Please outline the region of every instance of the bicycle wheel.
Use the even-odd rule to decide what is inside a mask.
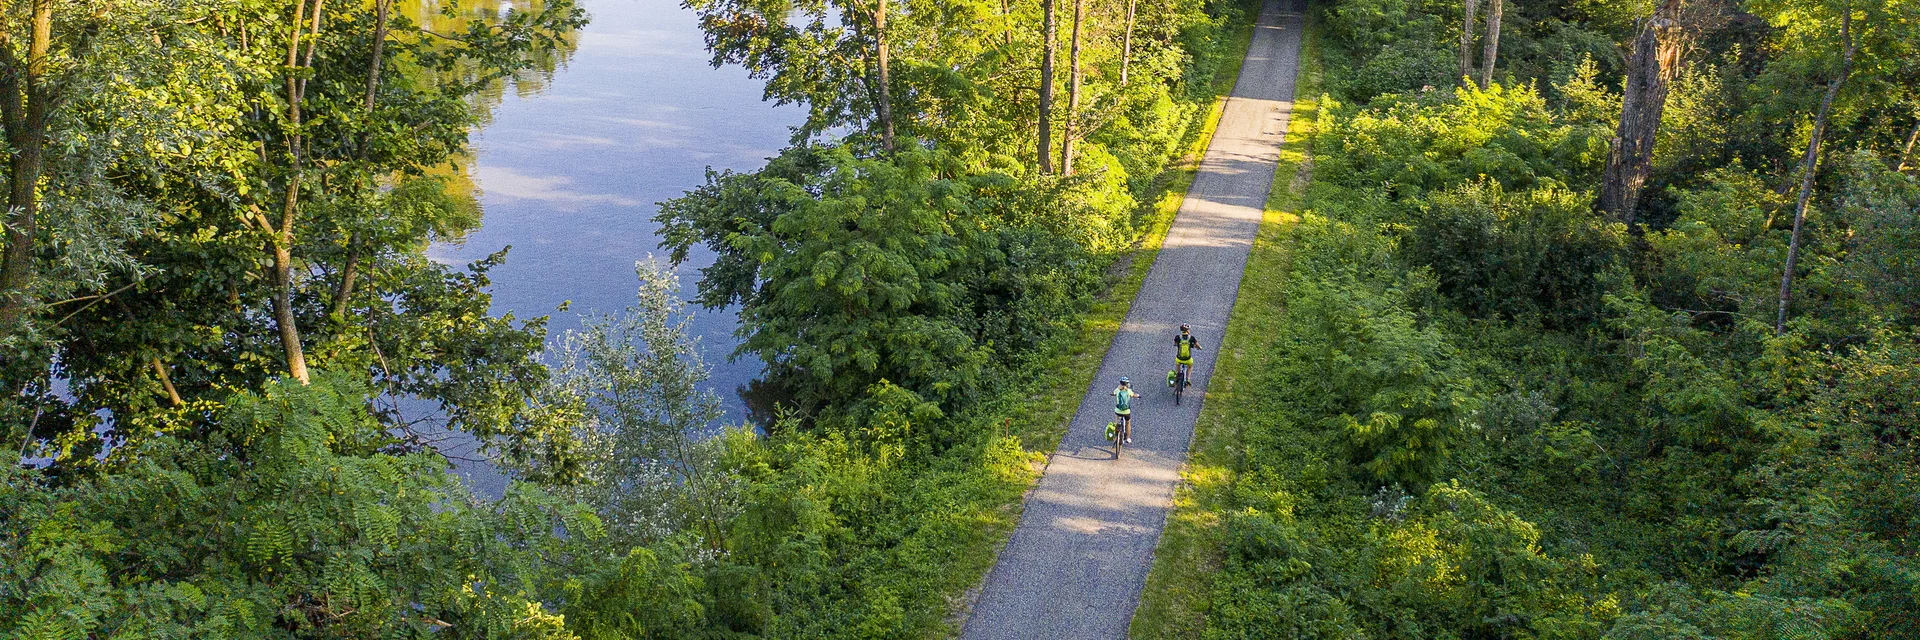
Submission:
[[[1175,390],[1175,394],[1176,406],[1180,405],[1183,397],[1184,389],[1188,386],[1187,377],[1187,373],[1185,367],[1180,367],[1176,374],[1176,378],[1174,386]]]
[[[1113,459],[1118,460],[1121,455],[1121,451],[1123,447],[1130,430],[1130,420],[1122,420],[1116,432],[1116,436],[1113,441],[1114,447],[1114,452]]]

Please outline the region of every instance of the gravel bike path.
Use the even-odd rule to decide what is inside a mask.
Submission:
[[[1263,212],[1290,117],[1303,27],[1304,0],[1266,0],[1241,70],[1201,165],[1161,249],[1061,443],[1027,501],[1019,524],[988,577],[961,634],[964,639],[1023,639],[1058,640],[1126,638],[1190,443],[1205,389]],[[1130,376],[1141,397],[1134,402],[1134,441],[1117,461],[1103,431],[1113,417],[1111,392],[1121,376]],[[1190,323],[1204,350],[1196,353],[1193,385],[1178,407],[1165,378],[1174,357],[1173,337],[1181,323]]]

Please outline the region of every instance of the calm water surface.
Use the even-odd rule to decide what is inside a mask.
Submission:
[[[493,312],[524,318],[550,314],[553,337],[578,326],[582,312],[614,312],[631,302],[635,289],[634,263],[651,255],[666,258],[657,245],[656,203],[703,184],[705,168],[745,170],[757,168],[782,147],[805,113],[796,107],[777,108],[761,100],[762,85],[737,67],[712,68],[694,15],[672,0],[582,0],[592,17],[571,57],[537,93],[507,96],[472,139],[477,158],[472,171],[484,210],[484,226],[460,244],[435,247],[435,259],[464,265],[511,244],[507,262],[493,271]],[[710,385],[725,399],[730,422],[744,414],[736,389],[759,374],[758,361],[725,362],[736,343],[734,313],[696,309],[695,327],[714,375]],[[710,256],[697,253],[679,272],[687,297]],[[500,481],[484,470],[465,469],[482,490]],[[573,301],[570,313],[554,313],[563,301]]]

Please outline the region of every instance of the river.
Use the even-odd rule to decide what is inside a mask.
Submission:
[[[523,318],[549,314],[552,339],[578,326],[583,313],[618,311],[632,300],[636,286],[634,262],[665,254],[658,247],[657,203],[703,184],[705,169],[755,170],[787,143],[791,131],[806,115],[799,107],[776,107],[762,100],[762,84],[737,67],[712,68],[695,15],[672,0],[581,0],[592,17],[570,58],[536,89],[507,92],[472,138],[475,161],[471,169],[484,213],[483,226],[458,243],[433,247],[434,259],[462,265],[510,245],[508,260],[492,272],[493,312]],[[724,399],[729,422],[741,420],[745,409],[735,390],[759,375],[758,360],[726,361],[736,344],[734,313],[697,309],[693,325],[714,375],[709,383]],[[489,470],[462,465],[478,490],[496,495],[505,482]],[[687,298],[710,255],[697,253],[679,271]],[[572,303],[570,312],[554,312],[564,300]]]

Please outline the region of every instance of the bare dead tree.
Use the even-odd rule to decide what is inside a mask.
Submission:
[[[1817,113],[1806,151],[1801,164],[1802,179],[1796,204],[1789,246],[1780,288],[1776,321],[1776,335],[1783,335],[1790,305],[1796,265],[1801,242],[1806,208],[1810,198],[1819,159],[1819,149],[1835,98],[1850,74],[1857,45],[1851,29],[1851,2],[1845,6],[1842,18],[1841,35],[1843,43],[1842,62],[1840,68],[1831,79]]]
[[[1678,71],[1681,48],[1681,35],[1676,18],[1680,0],[1665,0],[1654,15],[1643,22],[1627,56],[1621,115],[1616,134],[1610,142],[1610,153],[1603,180],[1600,201],[1601,208],[1614,218],[1630,225],[1634,222],[1635,209],[1652,164],[1652,153],[1670,85]]]
[[[1043,46],[1038,95],[1038,130],[1037,153],[1038,169],[1041,174],[1050,174],[1053,170],[1051,156],[1051,114],[1053,94],[1053,81],[1055,46],[1054,0],[1041,0],[1043,16]]]
[[[1128,0],[1125,13],[1121,64],[1119,76],[1119,85],[1125,87],[1128,83],[1131,49],[1135,27],[1137,0]]]
[[[1085,0],[1075,0],[1070,49],[1070,80],[1068,90],[1068,104],[1062,145],[1060,167],[1063,175],[1071,175],[1073,171],[1074,149],[1079,131],[1077,130],[1083,75],[1083,70],[1081,65],[1082,33]]]
[[[1476,26],[1476,20],[1477,0],[1464,0],[1463,7],[1463,13],[1464,17],[1459,45],[1459,62],[1461,83],[1470,82],[1474,74],[1474,54],[1472,48]]]
[[[877,108],[878,117],[880,121],[883,148],[889,155],[895,150],[895,127],[891,104],[890,77],[889,65],[890,61],[889,41],[886,24],[891,0],[877,0],[874,13],[877,65],[877,78],[879,98]]]
[[[1484,45],[1481,74],[1479,84],[1483,90],[1491,86],[1497,58],[1503,12],[1503,0],[1492,0],[1486,19],[1486,35],[1484,39]]]

